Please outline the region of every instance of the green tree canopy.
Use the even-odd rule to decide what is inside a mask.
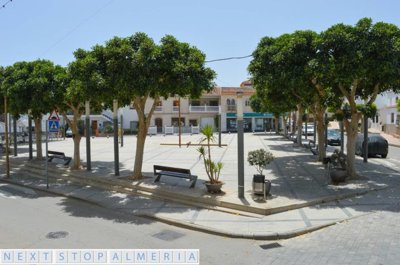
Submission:
[[[326,71],[327,80],[336,93],[342,95],[349,104],[351,116],[344,119],[348,139],[347,143],[348,173],[352,178],[356,176],[354,165],[355,157],[355,144],[358,131],[358,123],[362,114],[357,108],[356,99],[362,99],[366,105],[371,105],[375,100],[378,94],[390,89],[399,87],[400,73],[399,69],[400,53],[400,31],[398,27],[392,24],[381,22],[372,25],[372,19],[364,18],[359,21],[355,26],[340,24],[334,25],[322,33],[318,46],[322,65]]]
[[[3,84],[5,90],[9,98],[9,110],[16,117],[21,114],[27,114],[30,109],[31,115],[34,120],[35,124],[36,141],[37,149],[36,147],[37,158],[42,159],[42,151],[41,136],[42,132],[41,127],[41,122],[43,114],[49,113],[54,109],[56,101],[55,94],[60,82],[59,76],[63,74],[63,67],[54,65],[51,61],[45,60],[37,60],[30,62],[18,62],[13,65],[6,68],[5,71],[5,78]]]
[[[104,92],[109,100],[118,99],[119,105],[127,105],[132,103],[137,112],[139,121],[138,136],[133,177],[142,178],[142,166],[144,147],[146,137],[151,118],[156,106],[161,97],[167,98],[171,96],[189,96],[193,98],[199,97],[204,90],[209,91],[213,88],[214,71],[205,66],[205,55],[198,49],[186,43],[180,42],[172,36],[168,35],[161,39],[160,44],[156,43],[144,33],[138,33],[126,38],[115,37],[104,44],[95,46],[92,51],[99,64],[99,71],[109,90]]]

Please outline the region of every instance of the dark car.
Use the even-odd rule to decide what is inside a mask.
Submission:
[[[386,158],[388,153],[388,143],[386,139],[380,135],[378,134],[371,134],[373,135],[368,135],[368,156],[373,156],[380,155],[382,158]],[[363,156],[363,151],[364,135],[360,134],[359,134],[357,138],[356,145],[356,154],[362,156]]]
[[[339,131],[337,130],[332,129],[328,129],[327,140],[328,145],[341,145],[341,136]]]

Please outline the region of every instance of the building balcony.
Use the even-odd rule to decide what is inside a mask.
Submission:
[[[226,108],[227,112],[236,112],[236,105],[227,105]]]
[[[156,106],[155,108],[155,112],[162,112],[163,111],[163,107],[161,106]]]
[[[194,106],[190,105],[189,108],[189,112],[192,113],[219,113],[220,107],[221,106],[210,106],[206,105],[198,106]]]

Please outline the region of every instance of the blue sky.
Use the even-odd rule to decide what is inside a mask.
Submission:
[[[47,59],[64,66],[73,60],[73,51],[79,48],[88,49],[96,44],[101,44],[114,36],[127,36],[139,31],[145,32],[157,42],[166,34],[171,34],[181,41],[187,42],[203,51],[209,60],[228,57],[251,55],[260,39],[265,36],[275,36],[297,30],[310,29],[319,32],[337,23],[355,24],[361,17],[371,17],[375,22],[384,21],[400,26],[400,1],[392,0],[337,0],[333,1],[313,0],[248,0],[244,1],[230,0],[144,0],[140,1],[132,0],[14,0],[0,10],[0,28],[1,32],[0,51],[0,65],[6,66],[22,60]],[[221,86],[237,86],[248,77],[247,67],[251,58],[210,63],[209,64],[217,73],[216,83]],[[0,0],[1,6],[9,0]]]

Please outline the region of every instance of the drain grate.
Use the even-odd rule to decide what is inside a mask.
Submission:
[[[279,245],[281,244],[275,242],[275,243],[266,244],[262,245],[260,245],[261,248],[265,250],[270,249],[282,247],[282,245]]]
[[[172,241],[184,236],[185,234],[177,232],[170,230],[164,230],[156,234],[152,235],[153,237],[166,241]]]
[[[58,239],[65,238],[69,233],[65,231],[57,231],[55,232],[49,232],[46,236],[46,238],[51,239]]]

